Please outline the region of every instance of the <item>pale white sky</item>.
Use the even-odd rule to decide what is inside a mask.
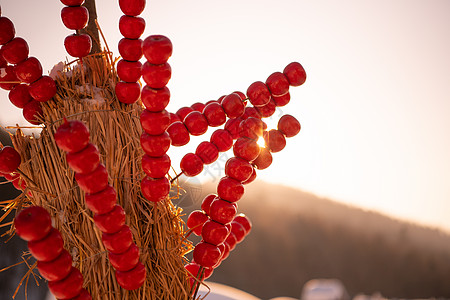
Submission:
[[[198,101],[205,102],[236,90],[244,91],[255,80],[265,80],[273,71],[281,71],[290,61],[300,61],[309,75],[305,85],[291,90],[292,102],[278,114],[288,113],[296,116],[302,124],[302,133],[289,141],[286,149],[274,155],[274,164],[268,170],[259,172],[260,179],[294,186],[317,194],[400,217],[450,230],[449,206],[450,196],[450,145],[448,132],[450,121],[450,2],[445,0],[392,0],[370,1],[366,0],[322,1],[282,0],[238,0],[222,1],[200,0],[149,1],[143,15],[147,22],[145,36],[152,34],[166,34],[174,43],[174,52],[170,62],[174,73],[169,84],[172,94],[171,111]],[[29,42],[31,54],[40,59],[46,71],[66,57],[62,41],[69,32],[60,21],[60,9],[64,6],[58,1],[5,0],[2,4],[2,13],[15,22],[17,34]],[[97,0],[99,21],[112,51],[118,55],[117,44],[120,38],[117,22],[121,14],[116,1]],[[5,124],[20,123],[21,112],[9,103],[6,92],[0,90],[0,121]],[[212,180],[219,176],[216,166],[212,166],[201,176],[202,180]],[[193,147],[205,138],[194,140]],[[182,151],[176,150],[174,157]]]

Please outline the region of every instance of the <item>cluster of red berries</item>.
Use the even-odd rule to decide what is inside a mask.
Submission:
[[[115,90],[117,98],[121,102],[129,104],[136,102],[139,98],[141,89],[138,82],[141,77],[142,64],[139,60],[141,59],[143,54],[142,49],[142,41],[140,38],[145,29],[145,20],[139,16],[145,8],[145,0],[120,0],[119,4],[121,11],[125,14],[120,17],[119,24],[119,30],[124,37],[119,41],[118,46],[119,52],[122,58],[117,64],[117,74],[121,81],[117,83]]]
[[[66,159],[69,166],[75,173],[75,178],[79,187],[85,192],[85,201],[86,205],[94,214],[94,224],[99,228],[102,233],[102,240],[104,247],[108,250],[109,260],[111,264],[116,270],[115,274],[117,281],[122,288],[129,290],[133,290],[139,288],[145,282],[146,272],[144,265],[139,260],[139,249],[133,241],[133,236],[131,230],[125,223],[125,212],[121,206],[117,204],[117,194],[114,188],[108,184],[108,174],[104,165],[100,163],[100,154],[97,147],[89,142],[90,135],[88,129],[82,121],[65,121],[54,134],[55,141],[59,148],[67,152]]]
[[[0,151],[0,175],[9,181],[13,183],[14,187],[19,190],[25,190],[26,186],[26,183],[17,171],[21,163],[21,156],[13,147],[9,146],[4,146]]]
[[[48,286],[51,293],[58,299],[87,300],[92,300],[90,295],[83,287],[83,277],[80,271],[76,268],[72,266],[72,258],[68,251],[64,249],[64,241],[59,231],[53,227],[50,215],[45,209],[39,206],[31,206],[21,211],[15,218],[14,223],[16,233],[24,240],[28,242],[28,247],[30,252],[37,261],[37,267],[42,277],[48,280]]]
[[[83,29],[87,25],[89,18],[89,13],[87,8],[83,7],[84,0],[61,0],[62,3],[67,6],[61,10],[61,18],[64,25],[69,29],[77,31]],[[74,57],[81,58],[86,56],[90,53],[92,46],[92,41],[91,37],[87,34],[82,34],[76,33],[67,36],[64,41],[64,45],[66,50],[68,54]]]
[[[23,117],[32,124],[37,125],[41,124],[36,118],[42,115],[42,111],[40,102],[45,102],[51,99],[56,93],[56,85],[53,79],[48,76],[43,76],[43,69],[38,59],[34,57],[29,57],[29,48],[27,42],[22,38],[16,37],[15,28],[11,20],[2,16],[0,18],[0,49],[0,88],[10,91],[9,98],[12,104],[19,108],[23,109]]]

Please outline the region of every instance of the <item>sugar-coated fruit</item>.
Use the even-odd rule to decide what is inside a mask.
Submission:
[[[173,48],[171,41],[166,36],[160,35],[151,35],[144,40],[143,45],[143,53],[145,57],[149,63],[157,65],[165,63],[169,58],[172,54]]]
[[[85,27],[88,21],[89,17],[89,13],[87,8],[83,6],[67,6],[61,9],[61,18],[63,23],[68,29],[75,30],[79,30]]]
[[[248,161],[253,161],[259,155],[260,149],[259,145],[258,145],[256,140],[245,138],[241,138],[237,139],[233,146],[233,152],[236,157],[239,157]]]
[[[166,154],[160,157],[152,157],[146,154],[142,157],[141,165],[143,170],[149,177],[154,178],[160,178],[165,176],[169,171],[171,166],[171,162],[170,157]]]
[[[221,256],[221,254],[220,250],[217,246],[204,242],[199,242],[195,247],[193,253],[193,257],[195,262],[204,267],[212,267],[217,264]]]
[[[201,236],[202,236],[204,242],[214,245],[218,245],[223,243],[227,237],[230,232],[230,230],[224,225],[213,220],[208,220],[203,224]]]
[[[87,207],[92,211],[97,214],[104,214],[109,212],[115,207],[117,200],[117,194],[114,188],[110,184],[106,188],[97,193],[92,194],[88,193],[85,194],[85,202]]]
[[[217,148],[213,143],[206,141],[204,141],[197,146],[195,154],[199,156],[205,165],[206,164],[210,164],[214,162],[218,159],[219,155],[219,152]]]
[[[140,39],[132,39],[124,38],[120,40],[118,44],[118,48],[119,52],[123,59],[130,61],[139,61],[142,57],[143,56],[142,49],[142,40]]]
[[[241,116],[244,112],[245,106],[238,94],[233,93],[224,97],[222,101],[221,100],[221,105],[225,112],[229,118],[235,118]]]
[[[167,63],[159,64],[157,65],[146,62],[142,68],[142,77],[148,86],[152,88],[158,89],[162,88],[167,85],[171,77],[171,66]]]
[[[174,123],[175,122],[179,121],[181,122],[180,118],[174,113],[170,113],[170,124]]]
[[[268,118],[272,116],[275,112],[276,110],[276,106],[275,102],[271,98],[269,102],[266,105],[262,106],[256,108],[259,114],[264,118]]]
[[[46,262],[51,261],[58,257],[61,253],[63,249],[64,242],[60,233],[56,228],[52,228],[48,234],[48,235],[41,239],[36,241],[28,241],[28,247],[30,252],[36,260]]]
[[[41,276],[45,279],[49,281],[56,281],[61,280],[67,276],[70,272],[72,268],[72,256],[64,249],[56,259],[47,262],[41,261],[37,261],[37,267]]]
[[[15,67],[11,66],[12,65],[8,65],[3,68],[2,67],[2,72],[0,72],[0,88],[4,89],[5,90],[12,90],[15,86],[19,85],[19,81],[20,81],[17,77],[15,71]]]
[[[195,110],[191,107],[182,107],[177,110],[176,115],[179,117],[180,121],[184,121],[185,117],[190,113],[194,111]]]
[[[116,253],[123,253],[131,246],[133,242],[133,238],[132,233],[128,226],[124,225],[120,229],[119,231],[111,234],[107,233],[102,233],[102,242],[104,246],[109,252]]]
[[[82,290],[83,280],[83,276],[77,268],[73,267],[72,268],[68,276],[61,280],[57,281],[49,281],[48,286],[51,293],[58,299],[68,299],[76,297],[80,294]]]
[[[209,194],[203,199],[201,205],[201,209],[208,215],[210,215],[210,209],[211,205],[214,200],[219,199],[217,195],[215,194]]]
[[[145,153],[153,157],[159,157],[163,156],[167,152],[170,147],[171,141],[169,134],[166,132],[160,135],[150,135],[144,131],[141,135],[140,140],[141,146]]]
[[[299,133],[301,129],[301,126],[298,120],[294,117],[290,115],[284,115],[279,119],[278,124],[278,130],[283,133],[287,138],[292,137]]]
[[[119,6],[121,10],[125,15],[132,16],[136,16],[141,14],[144,9],[146,4],[146,0],[119,0]]]
[[[293,62],[288,65],[287,65],[283,71],[283,73],[286,77],[288,80],[290,85],[295,86],[299,86],[303,84],[306,80],[306,73],[303,67],[300,63],[296,62]]]
[[[51,218],[49,213],[42,207],[38,206],[32,206],[22,210],[16,217],[14,221],[15,230],[18,236],[20,236],[23,240],[28,241],[37,241],[42,239],[47,236],[52,228]]]
[[[169,113],[165,110],[158,112],[152,112],[146,109],[141,112],[140,118],[140,122],[143,130],[151,135],[159,135],[165,132],[170,123],[170,117]]]
[[[235,235],[237,242],[238,243],[242,242],[245,237],[247,233],[246,230],[242,224],[238,222],[234,221],[232,222],[231,223],[231,232]]]
[[[224,224],[230,223],[234,218],[237,212],[237,204],[228,202],[217,197],[211,203],[209,209],[209,215],[211,219],[219,223]]]
[[[253,83],[248,87],[247,91],[247,95],[250,101],[253,105],[255,107],[263,106],[267,104],[270,100],[271,94],[269,90],[266,85],[262,82],[258,81]]]
[[[185,265],[185,268],[189,273],[191,277],[192,275],[191,279],[195,279],[194,278],[201,280],[204,280],[208,278],[212,275],[213,271],[213,268],[204,268],[203,271],[203,275],[200,279],[200,270],[201,266],[198,264],[194,262],[192,262],[190,263]]]
[[[21,62],[15,66],[15,73],[18,79],[23,82],[26,83],[31,83],[37,80],[42,77],[42,66],[37,58],[33,57],[28,57],[28,58]]]
[[[239,126],[242,120],[244,120],[240,117],[236,117],[238,118],[234,118],[228,119],[226,123],[225,124],[224,129],[228,131],[231,135],[233,139],[235,139],[239,138]]]
[[[255,168],[253,168],[252,174],[250,176],[246,181],[242,182],[243,185],[246,185],[252,182],[256,179],[257,175]]]
[[[75,178],[80,189],[84,191],[85,193],[94,194],[104,190],[108,185],[108,174],[106,169],[103,164],[99,164],[93,172],[85,174],[76,173]]]
[[[6,146],[1,149],[0,150],[0,172],[3,173],[11,173],[17,170],[21,163],[21,158],[20,154],[12,147],[10,146]]]
[[[25,119],[30,123],[34,125],[40,125],[42,122],[40,120],[43,116],[43,111],[40,102],[33,100],[29,102],[24,106],[22,113]]]
[[[171,143],[174,146],[183,146],[187,144],[190,140],[190,136],[189,132],[184,124],[180,121],[175,121],[177,122],[172,123],[167,129],[168,134],[170,135]]]
[[[66,160],[70,168],[77,173],[84,174],[90,173],[94,171],[98,166],[100,162],[100,154],[98,149],[93,143],[89,143],[83,150],[76,152],[68,152],[66,155]]]
[[[252,117],[248,117],[248,118],[240,122],[239,127],[239,134],[241,137],[245,137],[251,139],[258,139],[263,133],[263,121],[260,119]]]
[[[266,81],[266,85],[270,91],[272,95],[280,96],[286,94],[289,90],[289,84],[288,80],[284,74],[280,72],[274,72],[268,77]]]
[[[218,148],[219,152],[224,152],[230,149],[233,145],[233,138],[231,134],[226,130],[222,129],[218,129],[213,132],[213,133],[210,138],[210,141]]]
[[[5,17],[0,17],[0,45],[4,45],[6,44],[14,38],[15,34],[15,29],[13,24],[11,20]]]
[[[121,59],[117,64],[117,73],[120,79],[121,80],[125,82],[136,82],[140,79],[141,75],[142,63],[139,61],[129,61]]]
[[[267,168],[272,164],[273,158],[272,159],[271,151],[267,148],[261,148],[261,150],[258,156],[255,160],[252,161],[252,163],[258,170],[262,170]]]
[[[217,189],[217,193],[220,198],[227,201],[231,202],[235,202],[239,200],[240,200],[244,193],[244,186],[238,181],[232,178],[226,176],[222,178],[221,178],[218,184]]]
[[[187,227],[193,231],[196,235],[200,236],[202,231],[203,224],[209,219],[207,214],[203,211],[197,210],[193,210],[189,215],[186,223]]]
[[[131,39],[138,39],[143,33],[145,29],[146,24],[144,19],[140,17],[138,17],[123,15],[119,20],[119,30],[122,35],[126,38]]]
[[[117,281],[121,287],[127,290],[133,290],[137,289],[141,287],[145,281],[146,275],[146,270],[144,265],[140,262],[134,268],[128,271],[123,272],[121,271],[116,271],[115,275]]]
[[[206,105],[200,102],[197,102],[193,104],[192,103],[191,108],[194,110],[201,112],[203,112],[204,109]]]
[[[104,214],[95,214],[93,220],[94,218],[94,223],[102,232],[111,234],[116,232],[120,230],[125,223],[126,217],[125,212],[121,206],[116,204],[111,211]]]
[[[201,113],[197,111],[192,111],[184,118],[183,122],[191,135],[198,136],[202,135],[203,134],[207,131],[208,127],[208,123],[204,115]]]
[[[84,0],[61,0],[62,3],[67,6],[79,6],[83,4],[84,2]]]
[[[140,93],[140,87],[139,83],[135,82],[127,82],[121,81],[116,84],[115,88],[115,92],[117,97],[119,101],[126,104],[130,104],[134,103],[139,99]]]
[[[167,177],[157,178],[153,178],[146,176],[141,182],[141,189],[144,196],[147,200],[155,203],[166,199],[170,191],[170,183]]]
[[[28,57],[29,53],[29,48],[27,43],[23,38],[17,37],[16,37],[2,47],[2,55],[3,57],[8,63],[13,64],[17,64],[23,61]]]
[[[279,96],[272,95],[272,99],[277,107],[281,107],[287,105],[290,101],[290,94],[288,91],[286,94]]]
[[[253,118],[261,119],[262,117],[260,113],[258,112],[256,108],[251,106],[246,106],[248,107],[245,107],[244,113],[242,117],[244,120],[250,117],[255,117]]]
[[[109,260],[111,264],[116,270],[121,271],[128,271],[134,268],[139,262],[139,249],[135,244],[131,244],[131,245],[125,252],[117,254],[111,252],[108,254]]]
[[[64,121],[62,125],[61,124],[54,134],[55,141],[59,148],[67,152],[77,152],[82,150],[88,145],[90,136],[89,131],[86,125],[82,121],[76,120],[69,121]]]
[[[235,247],[237,243],[237,239],[233,232],[230,232],[230,233],[224,243],[229,249],[230,251],[234,250]]]
[[[266,147],[272,152],[275,153],[280,151],[283,150],[286,145],[286,141],[285,137],[281,131],[274,129],[271,130],[267,132],[265,132],[264,137]]]
[[[67,53],[72,56],[74,57],[81,58],[86,56],[91,52],[92,46],[92,40],[90,36],[86,34],[74,34],[67,36],[64,41],[64,45]]]
[[[209,104],[204,107],[202,112],[205,117],[207,121],[209,126],[214,127],[220,126],[224,124],[226,121],[227,117],[224,110],[220,104],[216,102],[214,102]]]
[[[75,297],[70,299],[71,300],[92,300],[92,298],[88,291],[86,289],[82,289],[78,296]]]
[[[146,109],[150,111],[157,112],[164,110],[168,104],[170,100],[170,90],[166,87],[159,89],[154,89],[146,85],[142,90],[141,94],[141,98],[142,102],[146,108]]]
[[[188,153],[181,159],[180,166],[181,169],[186,176],[192,177],[197,175],[201,173],[203,169],[203,162],[199,156],[193,153]]]
[[[240,223],[244,228],[246,232],[246,234],[249,234],[252,228],[252,224],[249,218],[245,214],[241,213],[237,215],[236,216],[233,221],[236,222]]]
[[[251,175],[253,170],[253,168],[247,160],[237,157],[233,157],[229,159],[228,159],[225,165],[225,173],[227,176],[242,182],[246,181]]]
[[[56,85],[54,80],[49,76],[44,75],[46,76],[39,77],[41,78],[34,82],[29,85],[29,93],[34,100],[41,102],[45,102],[49,100],[55,96],[56,92]]]

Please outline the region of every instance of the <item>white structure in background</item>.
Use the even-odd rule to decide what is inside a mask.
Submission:
[[[314,279],[307,282],[304,286],[302,291],[301,300],[349,300],[350,298],[342,282],[336,279]]]

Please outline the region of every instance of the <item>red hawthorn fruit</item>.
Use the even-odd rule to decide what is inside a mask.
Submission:
[[[76,297],[80,294],[82,290],[83,280],[83,276],[77,268],[73,267],[72,268],[68,276],[61,280],[57,281],[49,281],[48,286],[51,293],[58,299],[68,299]]]
[[[226,130],[222,129],[218,129],[213,132],[213,133],[210,138],[211,143],[212,143],[216,146],[219,151],[220,152],[224,152],[230,149],[233,145],[233,138],[231,134]]]
[[[204,242],[214,245],[218,245],[224,242],[230,232],[228,228],[224,225],[220,223],[216,222],[212,220],[207,220],[203,225],[201,234]]]
[[[240,137],[245,137],[251,139],[258,139],[263,133],[263,121],[257,118],[252,117],[248,117],[248,118],[242,121],[239,125],[239,133]]]
[[[124,60],[131,61],[138,61],[141,59],[143,55],[142,50],[142,40],[140,39],[133,39],[123,38],[119,41],[118,45],[118,49],[120,54]]]
[[[102,233],[102,242],[106,250],[112,253],[122,253],[126,251],[131,246],[133,242],[133,238],[132,233],[128,226],[124,225],[118,232],[110,234],[108,233]]]
[[[45,279],[49,281],[57,281],[62,279],[66,277],[70,273],[72,266],[72,256],[64,249],[58,257],[51,261],[46,262],[42,261],[37,261],[37,267],[41,276]]]
[[[143,33],[145,29],[146,23],[144,19],[140,17],[136,17],[124,15],[119,19],[119,30],[122,35],[126,38],[131,39],[139,39],[139,38]]]
[[[99,164],[97,168],[93,172],[86,174],[82,174],[76,173],[75,178],[80,189],[89,194],[94,194],[104,190],[108,185],[108,174],[106,169],[103,164]]]
[[[181,169],[186,176],[192,177],[197,175],[201,173],[203,169],[203,162],[199,156],[193,153],[187,153],[182,159],[180,163],[180,165]]]
[[[160,157],[152,157],[146,154],[142,158],[141,162],[143,171],[150,177],[153,178],[161,178],[165,176],[169,171],[171,166],[171,162],[170,157],[166,154]]]
[[[148,201],[157,202],[164,200],[168,195],[170,191],[170,183],[167,177],[157,178],[153,178],[146,176],[141,182],[141,189],[144,196]]]
[[[12,65],[8,65],[3,68],[2,72],[0,72],[0,88],[7,90],[11,90],[16,86],[20,84],[19,80],[16,75],[15,71],[15,67],[11,66]]]
[[[247,95],[250,101],[254,107],[258,107],[266,105],[270,100],[271,94],[269,90],[266,85],[262,82],[261,81],[257,81],[257,82],[252,83],[247,90]]]
[[[65,121],[57,130],[54,135],[55,141],[59,148],[67,152],[77,152],[83,150],[89,144],[89,140],[90,136],[89,131],[85,124],[81,121],[75,120],[70,121]]]
[[[192,103],[191,108],[196,111],[203,112],[204,109],[206,105],[200,102],[197,102],[193,104]]]
[[[284,115],[279,119],[278,124],[278,130],[283,133],[287,138],[292,137],[299,133],[301,129],[301,126],[298,120],[294,117],[290,115]]]
[[[248,184],[252,182],[256,179],[257,175],[255,168],[253,168],[252,174],[250,176],[246,181],[242,182],[243,186],[244,185]]]
[[[180,121],[174,121],[167,129],[168,134],[170,135],[171,143],[174,146],[182,146],[187,144],[190,140],[190,135],[185,125]]]
[[[300,63],[296,62],[293,62],[288,65],[284,69],[283,73],[286,77],[288,80],[290,85],[295,86],[299,86],[303,84],[306,80],[306,73],[303,67]]]
[[[38,120],[41,119],[43,115],[43,113],[42,108],[40,102],[32,100],[25,105],[22,112],[25,119],[30,123],[34,125],[40,125],[42,122]]]
[[[234,91],[233,94],[237,94],[240,98],[242,101],[246,101],[247,100],[247,96],[242,92],[238,91]]]
[[[152,88],[158,89],[162,88],[167,85],[171,77],[171,66],[167,63],[159,64],[157,65],[146,62],[142,68],[142,77],[148,86]]]
[[[92,47],[92,41],[90,36],[86,34],[73,34],[67,36],[64,41],[64,45],[67,53],[71,56],[75,57],[80,58],[87,56],[91,51]]]
[[[201,205],[201,209],[208,215],[210,214],[210,209],[211,205],[214,200],[219,199],[217,195],[215,194],[208,194],[203,200]]]
[[[166,132],[160,135],[150,135],[144,131],[140,138],[141,146],[145,153],[153,157],[160,157],[164,155],[168,150],[170,146],[171,140],[169,134]]]
[[[227,122],[225,124],[224,129],[228,131],[234,139],[240,138],[239,137],[239,126],[242,120],[244,120],[240,117],[236,117],[238,118],[234,118],[227,120]]]
[[[246,234],[249,234],[251,230],[252,226],[252,224],[249,218],[244,214],[240,213],[234,218],[233,222],[236,222],[241,224],[244,228],[246,232]]]
[[[237,243],[237,239],[234,233],[230,232],[230,233],[224,243],[227,246],[230,251],[234,250],[235,247]]]
[[[111,211],[104,214],[94,214],[94,223],[102,232],[111,234],[119,231],[125,223],[126,215],[124,209],[119,205],[115,205]]]
[[[79,295],[75,297],[70,299],[71,300],[92,300],[92,298],[88,291],[84,289],[82,289]]]
[[[18,79],[25,83],[31,83],[37,80],[42,77],[42,71],[43,73],[42,67],[38,59],[34,57],[29,57],[23,61],[15,66],[15,73]]]
[[[246,230],[242,224],[238,222],[234,221],[232,222],[231,223],[231,232],[235,235],[237,242],[238,243],[242,242],[246,235]]]
[[[223,261],[228,257],[230,252],[230,249],[228,245],[229,244],[223,243],[224,247],[224,250],[221,257],[221,261]]]
[[[173,48],[171,41],[166,37],[162,35],[151,35],[144,40],[143,45],[143,53],[145,57],[149,63],[157,65],[166,63],[169,58],[172,54]]]
[[[253,171],[253,168],[249,162],[244,159],[237,157],[233,157],[229,159],[228,160],[225,165],[225,174],[229,177],[238,180],[239,182],[243,182],[247,180],[251,175]]]
[[[15,34],[15,29],[13,24],[10,19],[9,19],[5,17],[0,17],[0,45],[4,45],[11,41],[14,38]]]
[[[186,224],[188,228],[192,230],[192,232],[198,236],[200,236],[202,231],[203,224],[209,219],[205,212],[199,210],[195,210],[190,213],[187,220]]]
[[[117,200],[117,194],[114,188],[109,184],[105,189],[97,193],[93,194],[85,193],[85,202],[87,207],[92,211],[97,214],[104,214],[109,212],[115,207]]]
[[[207,121],[209,126],[214,127],[220,126],[224,124],[226,121],[227,117],[224,110],[221,105],[216,102],[213,102],[205,106],[202,112],[205,117]]]
[[[131,245],[125,252],[118,254],[111,253],[111,252],[108,254],[109,260],[111,264],[116,270],[125,272],[130,270],[137,266],[139,262],[139,249],[135,244],[131,244]]]
[[[52,228],[51,218],[49,213],[43,208],[39,206],[32,206],[22,210],[15,218],[14,223],[16,234],[26,241],[37,241],[42,239],[49,234]]]
[[[185,269],[189,272],[192,277],[189,279],[192,279],[194,283],[195,282],[194,278],[201,280],[205,280],[211,276],[213,272],[213,269],[211,268],[204,268],[203,275],[201,279],[200,276],[201,274],[199,273],[200,269],[201,266],[198,264],[194,262],[192,262],[190,263],[185,265]]]
[[[17,170],[21,163],[21,157],[20,155],[13,147],[9,146],[4,146],[0,151],[0,172],[5,173],[11,173]]]
[[[170,114],[165,110],[158,112],[152,112],[144,109],[140,116],[140,122],[143,130],[151,135],[159,135],[165,132],[168,127],[170,123]]]
[[[115,275],[117,281],[121,287],[127,290],[133,290],[137,289],[142,286],[146,278],[146,270],[144,265],[140,262],[134,268],[128,271],[123,272],[121,271],[116,271]]]
[[[244,104],[239,96],[239,95],[233,93],[224,97],[222,101],[221,100],[221,105],[223,109],[229,118],[236,118],[241,116],[244,112],[245,107]]]
[[[17,37],[16,37],[2,47],[2,55],[3,57],[8,63],[13,64],[17,64],[23,61],[27,58],[28,58],[29,52],[29,48],[27,43],[23,38]]]
[[[79,30],[85,27],[88,21],[89,17],[89,13],[87,8],[83,6],[65,6],[61,11],[61,18],[63,23],[68,29],[75,30]]]
[[[285,94],[289,91],[289,83],[287,79],[283,73],[279,72],[274,72],[268,77],[266,81],[266,85],[269,89],[272,95],[279,96],[281,96]]]
[[[6,60],[4,59],[2,54],[3,52],[2,48],[0,46],[0,68],[4,68],[7,67],[8,64]]]
[[[219,152],[217,148],[213,143],[206,141],[204,141],[197,146],[195,154],[199,156],[205,165],[206,164],[210,164],[217,160],[219,156]]]
[[[166,87],[159,89],[154,89],[146,85],[142,90],[141,95],[141,99],[146,109],[150,111],[157,112],[164,110],[168,104],[170,100],[170,90]],[[171,119],[171,123],[173,123],[172,121]]]
[[[217,264],[221,256],[221,254],[220,250],[217,246],[204,242],[199,242],[195,247],[193,253],[193,258],[196,263],[204,267],[212,267]]]
[[[191,107],[182,107],[177,110],[176,115],[179,117],[180,121],[184,121],[185,117],[190,113],[194,111],[195,110]]]
[[[228,202],[217,197],[211,202],[209,209],[209,215],[211,219],[217,222],[222,224],[226,224],[231,222],[235,216],[237,212],[237,205],[236,203],[232,203]]]
[[[56,92],[56,85],[54,80],[50,77],[45,75],[41,77],[41,78],[34,82],[29,85],[29,93],[34,100],[41,102],[45,102],[49,100],[55,96]]]
[[[70,152],[66,153],[66,160],[70,168],[77,173],[84,174],[90,173],[94,171],[98,166],[100,162],[100,156],[99,151],[97,147],[90,142],[83,150],[76,152]]]
[[[27,186],[25,180],[18,174],[17,178],[12,181],[13,186],[18,190],[25,190]]]
[[[290,101],[290,94],[288,91],[287,93],[281,96],[276,96],[272,95],[272,99],[277,107],[281,107],[287,105]]]
[[[268,168],[271,164],[273,159],[270,150],[267,148],[261,148],[260,154],[258,156],[252,163],[258,170],[262,170]]]
[[[233,152],[236,157],[239,157],[248,161],[253,161],[259,155],[260,149],[259,145],[258,145],[256,140],[249,139],[247,138],[240,138],[238,139],[237,139],[233,146]]]
[[[275,153],[280,151],[283,150],[286,145],[286,140],[282,132],[278,130],[273,129],[264,133],[264,138],[266,146],[271,152]]]
[[[190,134],[195,136],[199,136],[203,134],[207,131],[208,127],[208,123],[204,115],[201,113],[197,111],[193,111],[186,116],[183,121]]]
[[[125,82],[136,82],[140,79],[141,75],[142,63],[139,61],[128,61],[121,59],[117,64],[117,73],[120,79],[121,80]]]
[[[61,0],[62,3],[67,6],[79,6],[83,4],[84,2],[84,0]]]
[[[266,105],[259,107],[256,108],[263,118],[267,118],[271,116],[275,113],[276,109],[276,105],[272,98],[271,98],[269,102]]]
[[[220,198],[227,201],[231,202],[235,202],[239,200],[240,200],[244,193],[244,186],[238,181],[232,178],[226,176],[222,178],[221,178],[218,184],[217,189],[217,193]]]
[[[28,247],[30,252],[36,260],[41,261],[48,262],[53,260],[59,256],[63,250],[64,242],[60,233],[56,228],[52,228],[48,234],[48,235],[41,239],[36,241],[28,241]],[[39,226],[38,224],[34,226]]]
[[[135,82],[127,82],[121,81],[116,84],[115,91],[118,100],[123,103],[127,104],[131,104],[136,102],[139,98],[140,94],[140,87],[139,83]]]
[[[119,6],[121,10],[125,15],[130,16],[137,16],[141,14],[144,9],[146,4],[146,0],[119,0]]]
[[[259,113],[255,107],[247,106],[249,107],[245,107],[244,113],[242,117],[244,120],[250,117],[253,117],[257,119],[261,119],[262,117],[260,113]]]

